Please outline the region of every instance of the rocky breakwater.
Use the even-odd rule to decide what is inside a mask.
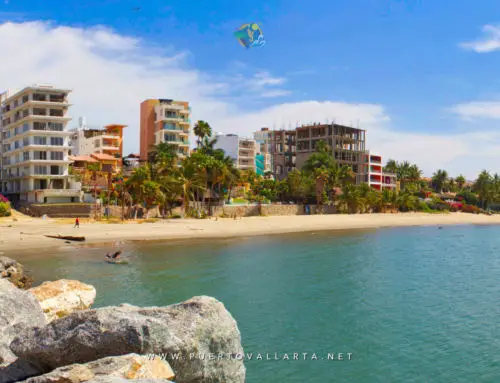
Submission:
[[[62,280],[45,282],[40,285],[29,290],[37,299],[45,314],[48,322],[66,316],[75,311],[89,309],[94,302],[96,295],[96,291],[94,287],[75,280]]]
[[[240,334],[236,322],[220,301],[206,296],[194,297],[184,302],[164,307],[150,307],[144,308],[128,305],[76,311],[62,318],[55,319],[48,323],[40,306],[32,293],[16,290],[25,294],[15,300],[25,300],[24,306],[38,319],[19,327],[5,339],[0,338],[1,342],[9,344],[10,364],[0,368],[0,383],[6,383],[27,379],[26,383],[40,383],[119,382],[133,378],[137,383],[142,379],[161,379],[156,381],[184,383],[212,382],[241,383],[245,381],[245,369],[242,359],[236,356],[243,355]],[[0,335],[3,326],[9,326],[9,318],[0,322]]]
[[[30,277],[26,275],[23,265],[12,259],[4,256],[0,256],[0,279],[6,279],[13,283],[17,287],[25,289],[31,287],[32,281]]]

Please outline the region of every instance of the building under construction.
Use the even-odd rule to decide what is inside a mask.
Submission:
[[[361,129],[333,123],[328,124],[316,124],[298,127],[294,130],[275,130],[271,131],[267,130],[268,147],[271,155],[271,165],[276,179],[281,179],[287,176],[288,173],[294,169],[301,169],[304,164],[311,154],[315,152],[315,148],[319,141],[325,141],[332,151],[332,155],[339,164],[350,166],[356,175],[356,182],[359,183],[363,182],[366,171],[365,166],[365,156],[367,152],[365,147],[366,137],[366,131]]]

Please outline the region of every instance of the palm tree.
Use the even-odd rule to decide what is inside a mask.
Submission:
[[[399,194],[397,198],[397,203],[400,210],[405,212],[410,211],[416,210],[417,206],[417,198],[409,193],[405,192]]]
[[[443,192],[443,188],[448,178],[448,174],[446,170],[438,169],[433,175],[432,179],[432,183],[433,187],[436,192],[441,193]]]
[[[186,215],[190,215],[190,202],[194,200],[195,195],[206,190],[205,176],[196,163],[189,158],[185,158],[176,175],[181,186],[183,202],[183,208]]]
[[[475,182],[474,181],[473,190],[478,193],[482,209],[486,209],[491,201],[493,196],[492,189],[492,178],[488,171],[483,170],[479,175]]]
[[[346,184],[342,189],[342,193],[340,196],[340,204],[343,210],[349,213],[357,213],[362,206],[364,202],[360,196],[358,188],[354,185]]]
[[[156,178],[156,174],[163,174],[167,172],[171,172],[173,168],[177,165],[178,159],[177,146],[163,142],[152,147],[152,150],[148,154],[148,163],[152,166],[153,178]]]
[[[466,182],[466,180],[464,176],[462,175],[460,175],[456,177],[455,182],[456,182],[459,189],[460,190],[462,190]]]
[[[208,123],[202,120],[198,120],[193,129],[194,133],[197,137],[197,146],[200,147],[202,143],[205,138],[211,137],[212,133],[212,129]]]
[[[386,164],[384,168],[383,167],[384,172],[392,173],[396,174],[397,173],[398,165],[396,161],[392,159],[389,159]]]
[[[416,164],[412,164],[408,169],[408,181],[412,183],[418,183],[420,180],[422,173],[422,172]]]

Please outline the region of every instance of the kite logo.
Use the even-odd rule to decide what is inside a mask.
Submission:
[[[238,40],[241,45],[247,49],[253,47],[261,47],[265,45],[265,42],[263,34],[258,24],[254,23],[248,23],[250,24],[245,24],[240,27],[234,34],[234,35]]]

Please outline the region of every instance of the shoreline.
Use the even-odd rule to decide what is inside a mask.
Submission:
[[[15,258],[16,251],[41,250],[64,246],[85,247],[121,242],[125,243],[155,241],[198,239],[211,239],[245,237],[268,235],[302,233],[321,231],[334,231],[418,226],[473,225],[500,225],[500,215],[491,216],[459,213],[430,214],[426,213],[379,213],[375,214],[339,215],[278,216],[258,217],[246,217],[235,220],[227,218],[197,220],[193,219],[172,219],[149,223],[127,222],[123,223],[81,222],[81,227],[74,229],[71,221],[64,222],[26,217],[16,220],[0,219],[0,254]],[[60,235],[86,236],[85,243],[72,242],[70,246],[62,240],[48,238],[43,235]]]

